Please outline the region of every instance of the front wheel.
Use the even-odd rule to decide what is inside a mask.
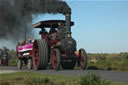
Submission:
[[[22,69],[23,63],[21,59],[18,59],[18,61],[17,65],[18,69]]]
[[[27,64],[28,69],[30,69],[31,70],[33,66],[32,62],[33,64],[32,59],[28,59]]]
[[[84,49],[80,49],[79,52],[80,58],[81,56],[80,61],[80,66],[82,70],[85,70],[87,65],[87,55],[85,50]]]
[[[59,50],[57,49],[53,49],[52,54],[51,52],[52,60],[52,66],[54,70],[59,70],[60,69],[61,59],[61,54]]]

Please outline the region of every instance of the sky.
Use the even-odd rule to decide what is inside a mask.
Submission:
[[[72,28],[72,36],[77,42],[77,48],[83,48],[89,53],[113,53],[128,52],[128,12],[128,0],[65,0],[69,5],[72,9],[72,21],[76,22],[75,23],[75,24]],[[41,15],[34,17],[33,22],[34,23],[35,23],[42,20],[55,19],[65,19],[65,16],[60,14],[53,15],[51,14],[44,14],[46,15]],[[38,31],[33,31],[38,33],[39,29]],[[37,36],[38,38],[38,35],[34,35]]]
[[[77,42],[77,49],[83,48],[85,49],[87,53],[113,53],[128,52],[128,11],[128,0],[63,0],[66,1],[68,4],[72,9],[72,13],[71,17],[75,24],[72,28],[72,36]],[[44,15],[39,15],[33,16],[33,24],[34,24],[40,21],[54,19],[60,19],[65,20],[65,16],[61,14],[42,14]],[[40,35],[38,33],[40,29],[36,29],[38,30],[33,30],[33,34],[31,37],[41,38],[40,37]],[[7,41],[5,41],[4,44],[7,45],[7,43],[10,47],[15,49],[13,45]],[[3,44],[1,41],[0,44],[4,45]]]

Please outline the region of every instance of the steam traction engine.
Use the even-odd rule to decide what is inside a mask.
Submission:
[[[46,68],[48,64],[52,65],[53,69],[58,71],[61,65],[63,69],[73,69],[76,63],[82,68],[80,69],[85,69],[87,64],[87,57],[86,53],[84,49],[80,49],[78,53],[76,50],[76,42],[71,36],[71,26],[75,25],[74,24],[74,22],[71,22],[71,19],[70,14],[66,14],[66,21],[61,20],[57,20],[43,21],[38,23],[34,25],[33,24],[33,28],[41,28],[40,34],[42,38],[43,39],[37,40],[35,40],[33,44],[33,62],[34,68],[38,70],[39,69],[44,69]],[[44,29],[49,28],[51,28],[50,29],[49,33]]]
[[[8,66],[9,62],[8,53],[7,51],[9,50],[5,48],[7,47],[4,47],[4,49],[0,49],[0,65],[4,65]]]
[[[71,33],[71,26],[75,25],[74,24],[74,22],[71,22],[70,14],[66,14],[66,21],[62,20],[54,20],[42,21],[38,23],[33,25],[32,27],[35,28],[41,28],[41,31],[38,33],[40,34],[42,39],[37,39],[32,43],[32,47],[29,51],[23,51],[22,49],[22,53],[26,53],[28,52],[28,55],[26,56],[30,56],[27,58],[32,60],[30,60],[33,65],[34,69],[38,70],[45,69],[46,69],[47,65],[51,65],[52,66],[54,70],[59,70],[61,66],[64,69],[73,69],[77,63],[83,70],[86,68],[87,62],[87,55],[84,49],[79,49],[81,50],[77,51],[76,46],[76,41],[72,38]],[[50,29],[48,33],[46,29]],[[18,54],[21,52],[17,51],[17,55]],[[17,46],[17,49],[19,49],[19,46]],[[24,57],[26,58],[25,55]]]

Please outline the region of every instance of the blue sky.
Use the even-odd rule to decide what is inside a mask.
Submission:
[[[77,42],[77,48],[85,48],[86,51],[90,53],[115,53],[124,52],[128,52],[128,12],[128,0],[64,0],[67,1],[70,6],[72,9],[72,22],[73,20],[75,22],[75,26],[72,27],[72,29],[73,35],[72,33],[73,38],[75,38]],[[55,19],[65,19],[65,17],[64,16],[60,14],[54,15],[44,14],[46,15],[41,15],[37,16],[33,19],[33,23],[35,23],[42,20]],[[37,36],[39,35],[34,35]]]

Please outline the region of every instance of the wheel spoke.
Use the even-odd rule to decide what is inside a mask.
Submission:
[[[60,56],[61,58],[60,53],[58,49],[54,49],[52,53],[51,52],[52,58],[52,65],[54,70],[59,70],[60,66]]]
[[[79,52],[81,57],[80,61],[80,65],[81,69],[85,70],[84,69],[86,68],[87,60],[86,61],[87,57],[86,53],[84,49],[80,49]]]

